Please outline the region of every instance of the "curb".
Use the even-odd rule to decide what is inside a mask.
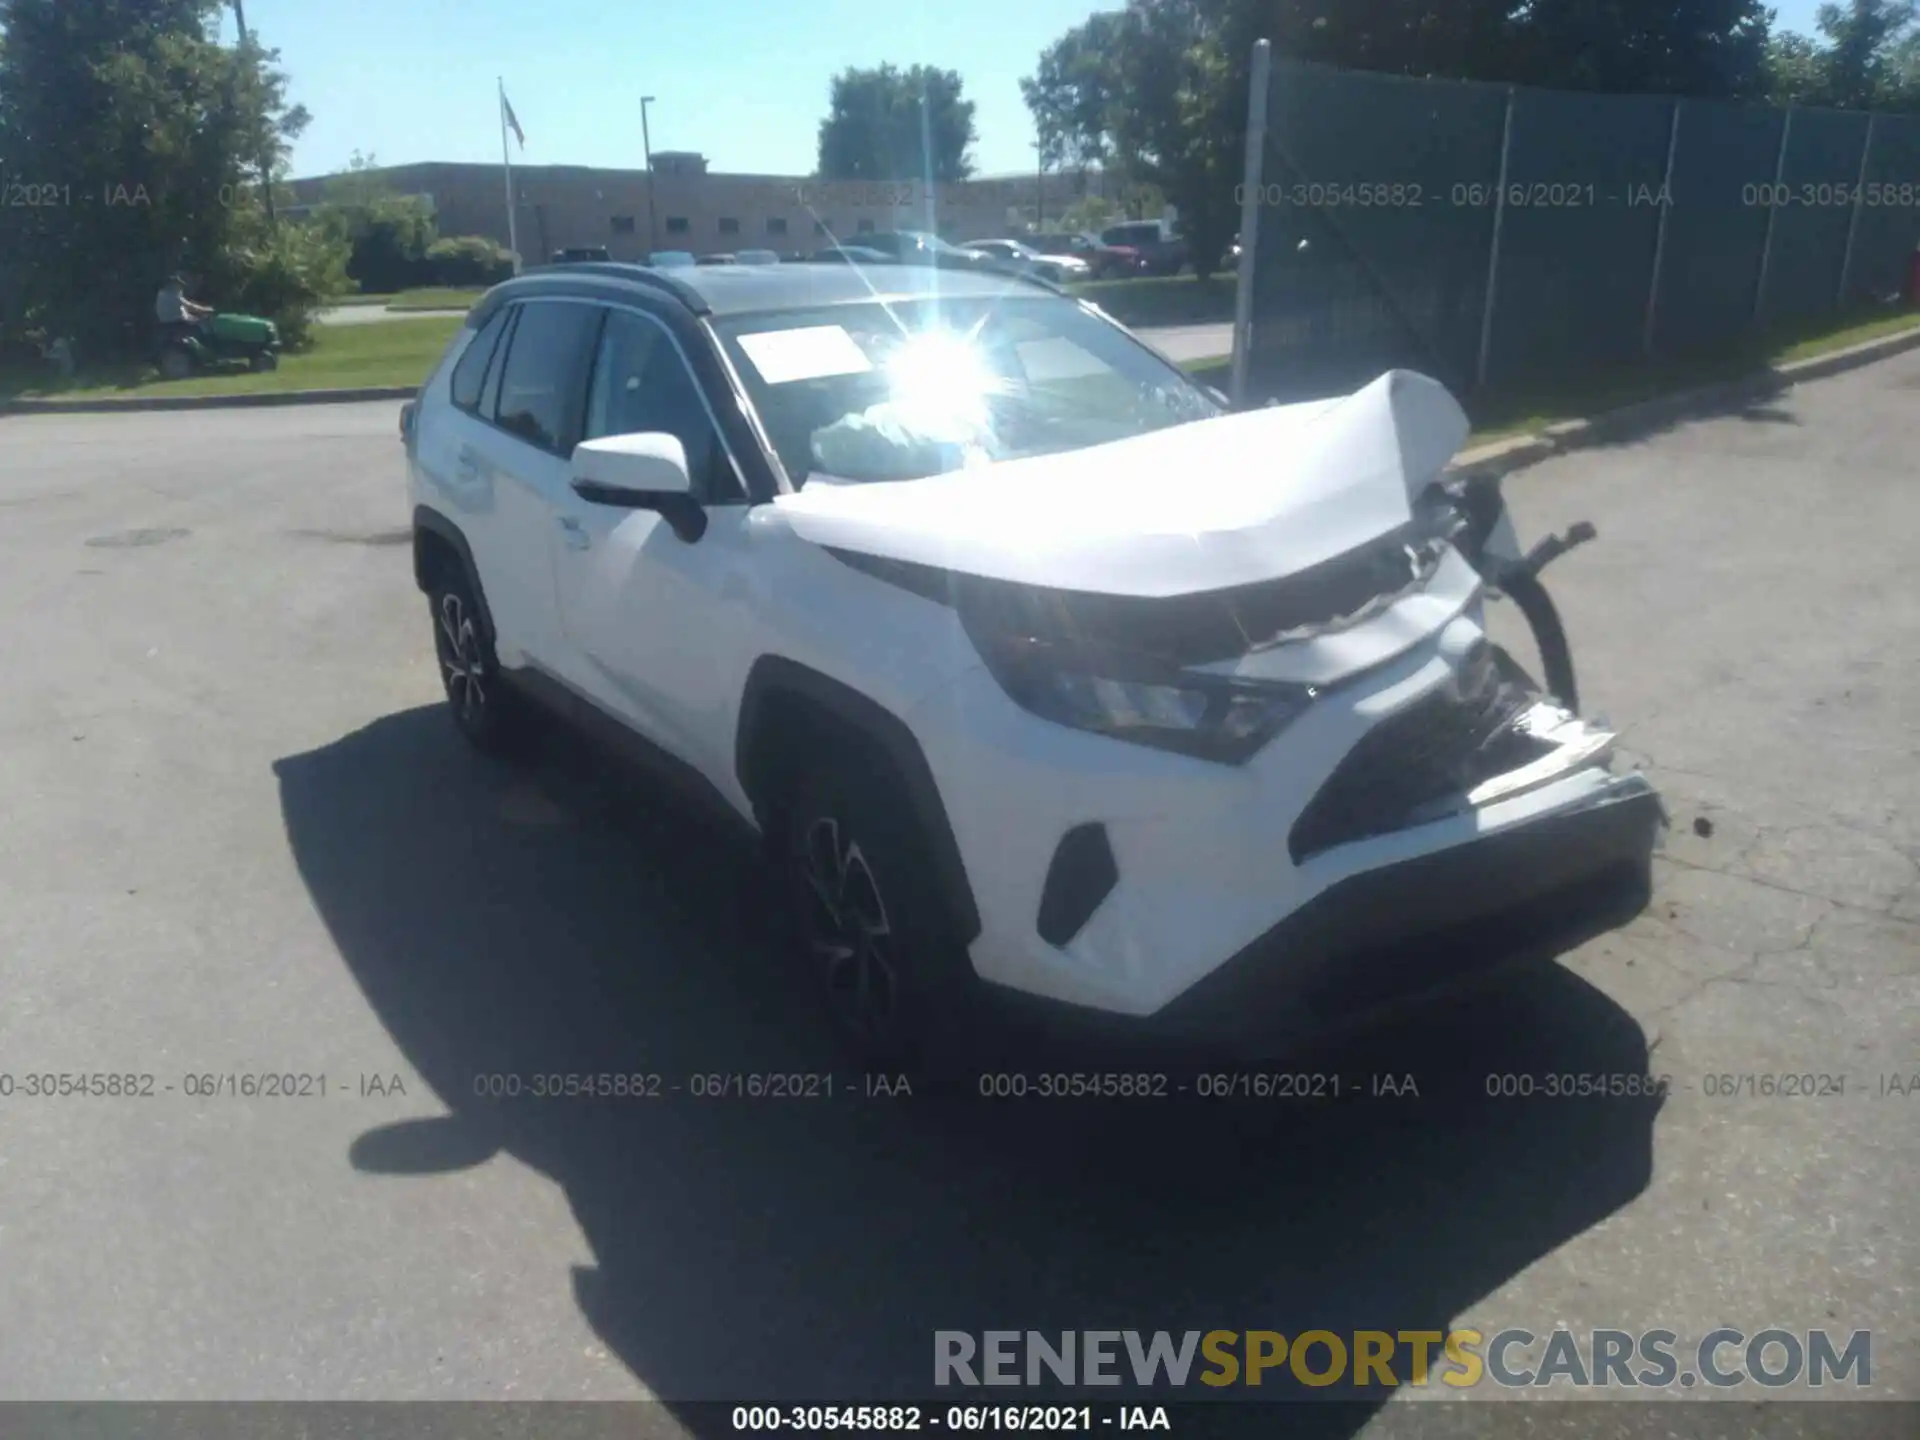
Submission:
[[[120,400],[19,400],[0,403],[0,415],[123,413],[238,408],[252,408],[411,399],[418,393],[418,385],[399,387],[377,387],[203,396],[161,396]]]
[[[1841,373],[1920,347],[1920,319],[1913,328],[1805,360],[1775,366],[1756,373],[1642,401],[1581,419],[1559,422],[1534,433],[1516,436],[1462,453],[1448,468],[1453,473],[1470,476],[1499,476],[1523,469],[1560,453],[1628,437],[1695,410],[1729,407],[1748,400],[1779,394],[1797,383]]]

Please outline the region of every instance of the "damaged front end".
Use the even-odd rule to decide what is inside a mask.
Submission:
[[[794,525],[849,565],[951,607],[1003,691],[1025,710],[1061,725],[1223,764],[1244,765],[1315,706],[1467,619],[1478,643],[1456,658],[1451,683],[1375,725],[1353,748],[1301,817],[1290,845],[1295,859],[1505,797],[1606,757],[1614,737],[1577,717],[1573,667],[1559,619],[1537,576],[1548,561],[1594,534],[1587,525],[1521,553],[1495,479],[1451,477],[1443,469],[1467,434],[1465,414],[1435,381],[1396,371],[1351,397],[1210,421],[1046,461],[1016,462],[977,473],[791,499]],[[1489,596],[1514,599],[1538,635],[1543,685],[1476,628]]]

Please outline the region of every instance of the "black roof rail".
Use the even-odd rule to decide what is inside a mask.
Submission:
[[[644,284],[671,295],[697,314],[711,314],[709,303],[699,291],[664,270],[630,262],[600,261],[582,261],[528,267],[515,280],[536,279],[544,275],[556,277],[594,276]]]

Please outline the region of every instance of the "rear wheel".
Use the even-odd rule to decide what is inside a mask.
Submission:
[[[162,352],[159,362],[160,375],[167,380],[181,380],[191,376],[195,367],[191,354],[182,347],[172,346]]]
[[[928,1079],[958,1079],[976,1054],[982,990],[932,878],[926,845],[892,775],[851,750],[825,755],[800,778],[785,809],[782,857],[796,949],[826,1007],[837,1036],[856,1059],[869,1065],[914,1072]]]
[[[517,754],[525,748],[528,726],[524,710],[501,682],[499,667],[471,588],[463,574],[455,573],[434,584],[429,596],[434,628],[435,648],[451,716],[464,737],[480,752],[503,758]]]

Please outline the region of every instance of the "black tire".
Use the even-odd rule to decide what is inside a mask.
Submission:
[[[926,844],[892,774],[849,748],[824,753],[804,771],[782,809],[779,866],[787,894],[793,951],[808,970],[837,1036],[853,1059],[873,1069],[899,1071],[931,1084],[964,1081],[977,1061],[984,1017],[983,991],[936,886]]]
[[[251,357],[249,364],[250,370],[255,373],[261,373],[275,371],[278,367],[278,356],[272,352],[260,352]]]
[[[180,380],[190,377],[195,371],[195,362],[190,352],[179,346],[170,346],[161,352],[158,366],[161,376],[168,380]]]
[[[515,695],[500,681],[501,672],[474,593],[464,574],[456,571],[438,580],[429,593],[430,614],[433,623],[435,650],[450,715],[463,736],[480,752],[499,758],[512,758],[524,752],[529,738],[529,717]]]

